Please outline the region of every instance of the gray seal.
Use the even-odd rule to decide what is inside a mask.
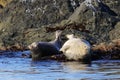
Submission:
[[[68,60],[85,61],[83,62],[87,61],[88,63],[90,60],[90,52],[91,46],[89,42],[83,39],[77,38],[72,34],[68,35],[66,35],[68,39],[63,45],[61,49],[60,48],[61,53],[62,51],[63,53],[66,57]]]
[[[32,54],[32,60],[40,60],[44,57],[53,55],[58,54],[59,54],[59,51],[62,46],[61,35],[62,31],[59,30],[55,32],[56,37],[53,41],[47,42],[34,42],[30,45],[27,47],[31,50]]]

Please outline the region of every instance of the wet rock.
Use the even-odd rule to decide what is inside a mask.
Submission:
[[[120,39],[116,39],[118,40],[114,40],[108,43],[101,43],[97,45],[94,45],[92,48],[93,53],[92,58],[93,60],[100,59],[120,59]]]
[[[120,58],[120,39],[115,39],[117,40],[113,40],[107,43],[105,42],[98,44],[92,46],[91,53],[91,59],[92,61],[97,60],[103,59],[104,60],[119,60]],[[51,59],[61,61],[71,61],[69,60],[62,54],[58,55],[50,56],[50,57],[46,59]],[[75,60],[70,60],[73,61]]]
[[[9,51],[22,51],[27,50],[29,49],[25,46],[19,44],[15,44],[15,45],[5,47],[4,45],[4,47],[0,47],[0,50]]]

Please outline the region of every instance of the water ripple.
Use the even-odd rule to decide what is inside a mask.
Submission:
[[[91,65],[83,64],[79,62],[59,62],[51,60],[45,60],[34,62],[31,59],[27,58],[9,58],[5,57],[7,58],[0,58],[0,80],[119,80],[120,78],[120,62],[119,60],[113,61],[115,60],[105,60],[93,61]]]

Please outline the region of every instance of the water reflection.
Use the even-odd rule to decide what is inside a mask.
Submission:
[[[86,70],[89,65],[90,67],[90,64],[82,64],[79,62],[63,62],[62,64],[64,68],[68,69],[69,71],[73,71],[74,72],[75,71]]]
[[[46,60],[35,62],[31,61],[31,59],[27,58],[0,58],[0,80],[39,80],[61,80],[59,79],[68,80],[119,80],[120,78],[120,61],[106,61],[108,60],[93,61],[91,65],[83,64],[79,62],[59,62],[50,60]]]

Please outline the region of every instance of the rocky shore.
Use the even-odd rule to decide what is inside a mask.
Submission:
[[[91,53],[92,61],[95,60],[102,60],[100,59],[105,60],[119,60],[120,58],[120,40],[114,40],[108,43],[101,43],[97,45],[93,45],[91,51],[92,55]],[[61,61],[67,61],[67,60],[63,54],[59,54],[61,55],[54,55],[47,58],[50,59]]]
[[[120,57],[120,39],[117,40],[114,40],[108,43],[101,43],[97,45],[94,45],[92,48],[93,53],[92,58],[93,60],[100,59],[109,59],[107,60],[111,59],[115,60],[113,59],[118,59],[119,61]]]
[[[62,30],[63,32],[62,36],[63,44],[66,40],[65,35],[71,33],[72,33],[81,38],[85,39],[91,43],[92,47],[92,54],[93,52],[92,58],[93,60],[102,59],[120,59],[120,10],[119,12],[120,6],[120,1],[118,0],[73,0],[73,2],[70,1],[72,0],[1,0],[0,3],[0,50],[0,54],[4,53],[4,51],[23,51],[28,50],[27,46],[33,42],[40,41],[50,41],[54,39],[54,36],[52,36],[56,30]],[[58,55],[51,58],[58,59],[60,59]]]
[[[95,60],[102,60],[100,59],[107,60],[119,60],[120,58],[120,40],[118,39],[119,40],[114,40],[110,42],[107,43],[105,42],[98,44],[96,44],[92,45],[91,51],[91,55],[92,61]],[[5,49],[4,47],[5,50],[0,50],[0,54],[1,56],[12,57],[31,58],[31,51],[27,49],[29,48],[23,48],[25,47],[20,48],[19,46],[13,46],[13,47]],[[41,58],[43,59],[41,60],[46,59],[44,60],[48,59],[60,61],[70,61],[68,60],[67,60],[65,56],[62,54],[57,54],[59,55],[54,55]],[[25,51],[28,50],[27,52]]]

